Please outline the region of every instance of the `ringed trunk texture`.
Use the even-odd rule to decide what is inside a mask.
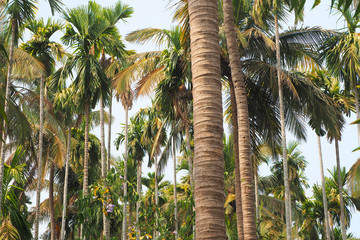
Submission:
[[[123,183],[124,189],[124,196],[123,211],[123,215],[122,234],[122,239],[125,240],[127,239],[127,171],[128,151],[128,107],[126,107],[125,112],[125,151],[124,170],[124,185]],[[137,212],[137,217],[138,217],[138,213]],[[138,222],[138,218],[137,219]]]
[[[13,55],[15,43],[15,39],[17,24],[16,20],[12,19],[12,28],[11,39],[9,57],[9,62],[7,76],[7,80],[5,93],[4,110],[5,114],[7,114],[9,106],[8,105],[8,101],[6,101],[10,99],[10,93],[11,77],[13,61]],[[4,142],[3,142],[1,146],[0,159],[1,162],[0,167],[0,186],[4,185],[3,184],[4,172],[4,164],[5,154],[6,140],[8,132],[8,126],[5,120],[2,123],[3,128],[2,129],[2,138]],[[2,191],[2,187],[0,187],[0,199],[2,199],[3,192]],[[1,208],[2,210],[1,202],[0,200],[0,215],[2,215]]]
[[[155,155],[155,188],[155,224],[154,233],[153,235],[155,240],[157,237],[158,233],[157,229],[158,231],[158,183],[157,179],[158,177],[157,173],[158,169],[157,152]]]
[[[49,200],[50,216],[51,222],[50,220],[51,230],[51,240],[55,240],[55,218],[54,199],[54,164],[50,164],[50,168],[49,183]]]
[[[107,161],[107,169],[109,172],[111,165],[111,134],[112,114],[112,91],[111,89],[110,95],[109,112],[109,117],[108,134],[108,144]]]
[[[244,238],[248,240],[257,239],[255,209],[255,201],[252,165],[251,156],[250,133],[249,126],[249,119],[247,98],[244,80],[241,70],[240,54],[239,53],[235,29],[232,0],[224,0],[223,2],[225,29],[230,62],[231,74],[233,80],[237,111],[238,131],[239,160],[240,164],[241,187],[242,203],[243,225]]]
[[[215,239],[219,240],[226,239],[224,205],[225,201],[224,190],[224,167],[223,144],[223,125],[220,62],[219,32],[218,21],[218,6],[216,0],[189,0],[188,5],[190,24],[191,52],[191,67],[193,76],[194,136],[194,173],[195,213],[196,239]]]
[[[39,239],[39,226],[40,206],[41,189],[42,167],[42,162],[43,142],[43,131],[44,115],[43,108],[44,88],[44,84],[45,76],[43,75],[41,76],[40,89],[40,110],[39,108],[40,114],[39,138],[38,161],[38,175],[37,186],[36,205],[36,209],[35,230],[35,237],[34,235],[35,240]]]
[[[174,166],[173,166],[174,184],[174,216],[175,234],[175,238],[176,240],[179,238],[178,235],[178,225],[177,200],[177,186],[176,169],[176,162],[177,164],[176,157],[176,153],[174,137],[173,138],[172,140],[173,142],[172,150],[173,154],[173,162]]]
[[[318,148],[319,152],[320,174],[321,173],[322,192],[323,198],[324,211],[325,221],[324,220],[325,228],[325,234],[326,240],[330,240],[330,235],[329,220],[329,216],[327,198],[325,185],[325,181],[323,165],[322,151],[321,144],[321,140],[319,135],[317,135]]]
[[[260,215],[259,198],[259,194],[258,185],[259,187],[258,178],[259,180],[258,173],[258,169],[256,169],[258,168],[254,169],[254,182],[255,198],[255,205],[256,211],[255,209],[256,215],[256,220],[258,226],[260,219]]]
[[[279,16],[275,15],[275,32],[276,48],[277,70],[278,85],[279,97],[279,102],[281,127],[282,145],[283,168],[284,172],[284,177],[285,199],[285,208],[286,230],[286,234],[287,240],[291,240],[291,230],[292,226],[291,213],[291,201],[290,188],[288,176],[288,166],[287,153],[286,142],[285,121],[284,106],[283,97],[283,93],[281,75],[281,68],[280,49],[279,30],[278,21],[278,17]]]
[[[140,230],[139,214],[140,209],[141,197],[142,186],[141,184],[142,166],[142,162],[140,161],[138,161],[137,172],[137,192],[139,199],[137,200],[136,207],[136,240],[140,240],[141,233]]]
[[[238,129],[238,125],[237,118],[238,120],[237,112],[237,108],[235,95],[234,86],[231,78],[229,81],[231,99],[232,119],[231,117],[233,128],[233,132],[234,150],[235,172],[235,197],[236,209],[237,223],[238,239],[240,240],[244,240],[243,217],[242,209],[241,188],[240,172],[239,153],[239,148]]]
[[[343,190],[342,182],[341,177],[341,173],[340,158],[338,141],[339,140],[335,139],[335,140],[336,160],[338,176],[339,195],[340,197],[340,215],[341,225],[342,239],[345,240],[347,239],[346,235],[345,220],[345,211],[344,207]]]
[[[101,176],[103,180],[104,181],[105,181],[107,170],[107,166],[105,152],[105,138],[104,119],[104,105],[102,96],[101,95],[100,102],[100,130],[101,150]],[[103,212],[103,234],[106,239],[110,239],[110,227],[109,222],[106,216],[105,212]],[[107,204],[104,200],[104,209],[106,209],[106,204]]]
[[[67,147],[66,159],[65,168],[65,179],[64,186],[63,201],[62,220],[61,228],[61,232],[60,237],[61,235],[61,240],[65,240],[65,220],[67,204],[67,198],[68,184],[69,166],[70,155],[71,141],[71,129],[69,126],[68,130]]]
[[[83,193],[86,197],[88,194],[88,161],[89,153],[88,155],[89,148],[88,150],[89,144],[89,115],[90,107],[88,102],[86,102],[85,105],[85,134],[84,145],[85,143],[84,150],[84,167],[83,186]]]

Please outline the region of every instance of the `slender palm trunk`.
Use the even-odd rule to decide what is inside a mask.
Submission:
[[[359,92],[357,88],[356,83],[353,83],[353,88],[355,100],[356,119],[360,119],[360,115],[359,100]],[[357,124],[358,139],[358,143],[360,146],[360,124]]]
[[[138,199],[136,205],[136,240],[140,240],[141,233],[140,230],[140,224],[139,220],[141,197],[142,185],[141,181],[142,169],[142,162],[140,161],[138,161],[137,172],[137,189]]]
[[[242,209],[241,188],[240,172],[239,153],[239,148],[238,129],[238,125],[237,118],[238,120],[237,109],[236,100],[233,82],[232,83],[232,79],[229,79],[230,93],[231,99],[232,119],[233,131],[234,151],[235,171],[235,195],[236,211],[237,221],[238,239],[240,240],[244,240],[243,217]]]
[[[174,137],[172,139],[173,144],[172,148],[173,154],[173,162],[174,166],[173,166],[174,184],[174,216],[175,234],[175,240],[179,239],[178,238],[178,220],[177,197],[177,186],[176,169],[176,163],[177,165],[176,158],[176,153]]]
[[[61,230],[60,237],[61,235],[61,240],[65,240],[65,220],[67,204],[67,198],[68,184],[69,166],[70,155],[71,139],[71,127],[68,128],[67,148],[66,158],[65,169],[64,190],[63,197],[63,201],[62,220]]]
[[[339,148],[338,141],[339,140],[335,139],[335,140],[336,160],[338,176],[338,182],[340,201],[340,219],[341,223],[342,239],[345,240],[347,239],[346,235],[345,220],[345,212],[344,205],[343,192],[343,188],[341,176],[341,170],[340,161]]]
[[[109,117],[108,134],[108,144],[107,161],[107,169],[109,172],[111,165],[111,134],[112,116],[112,100],[113,94],[112,96],[112,91],[111,89],[110,94],[109,112]]]
[[[41,181],[42,175],[41,177],[42,169],[42,162],[43,142],[43,133],[44,113],[43,108],[44,88],[44,84],[45,76],[43,75],[41,76],[40,89],[40,113],[39,140],[38,161],[38,173],[37,188],[36,205],[36,209],[35,230],[35,237],[34,235],[35,240],[39,239],[39,225],[40,209],[40,205],[41,185]]]
[[[256,169],[258,168],[254,169],[254,183],[255,197],[256,219],[257,225],[259,224],[260,218],[260,214],[259,199],[259,195],[258,184],[259,186],[258,179],[258,169]]]
[[[104,108],[103,99],[104,98],[100,97],[100,132],[101,150],[101,177],[104,178],[105,178],[107,168],[106,164],[105,149],[105,142],[104,123]]]
[[[281,70],[280,49],[279,30],[278,21],[278,17],[279,16],[275,15],[275,31],[276,49],[277,71],[278,84],[279,98],[279,102],[281,127],[282,145],[282,153],[283,161],[284,177],[285,199],[285,210],[286,228],[286,232],[287,240],[291,240],[291,230],[292,226],[291,213],[291,201],[290,188],[288,176],[288,165],[287,156],[286,143],[285,120],[283,94],[281,75]]]
[[[241,71],[240,54],[239,54],[236,36],[232,0],[224,0],[223,2],[225,29],[230,62],[231,74],[234,84],[234,88],[238,117],[237,115],[238,126],[239,156],[241,180],[241,185],[242,205],[244,237],[246,239],[257,239],[256,229],[255,208],[255,200],[253,184],[253,176],[251,156],[249,121],[248,106],[245,86],[243,76]]]
[[[105,152],[105,139],[104,120],[104,105],[102,95],[100,98],[100,130],[101,150],[101,176],[104,181],[105,181],[107,170],[107,166]],[[103,234],[106,239],[110,239],[110,227],[109,222],[106,216],[105,212],[103,212]],[[104,200],[104,209],[106,209],[106,204],[107,204]]]
[[[5,114],[9,113],[8,112],[8,102],[10,99],[10,93],[11,77],[13,61],[13,55],[15,44],[15,39],[16,33],[17,23],[15,19],[12,19],[12,28],[11,39],[9,57],[9,62],[7,76],[7,80],[5,93],[4,110]],[[3,127],[2,132],[2,140],[4,141],[1,146],[0,157],[1,164],[0,165],[0,186],[3,186],[4,170],[5,150],[6,144],[6,140],[8,132],[8,126],[5,120],[3,120],[2,127]],[[0,199],[2,199],[3,192],[2,191],[2,187],[0,187]],[[0,216],[2,215],[2,211],[1,200],[0,203]]]
[[[191,146],[190,141],[191,141],[190,136],[190,117],[188,112],[188,108],[187,103],[184,109],[184,113],[187,118],[188,118],[188,122],[185,123],[185,132],[186,142],[186,146],[189,156],[188,160],[190,179],[190,186],[192,190],[193,188],[193,163]]]
[[[221,240],[226,239],[225,220],[224,205],[225,201],[224,190],[224,167],[223,144],[223,125],[220,62],[219,29],[218,24],[218,2],[215,0],[188,0],[188,6],[190,22],[191,54],[191,59],[193,79],[194,133],[194,167],[195,215],[196,237],[197,240],[206,239],[214,239]]]
[[[89,148],[88,150],[89,142],[89,122],[90,106],[88,100],[85,104],[85,127],[84,152],[84,167],[83,186],[83,193],[86,197],[88,194],[88,160],[89,154],[88,155]]]
[[[190,180],[190,186],[191,190],[193,193],[193,197],[195,198],[194,188],[193,171],[193,160],[191,147],[190,140],[191,142],[190,135],[190,117],[188,109],[188,105],[186,102],[186,105],[184,109],[184,113],[187,118],[188,118],[188,122],[185,123],[185,129],[186,145],[189,156],[188,157],[189,172]],[[195,231],[195,225],[193,225],[193,240],[197,239],[196,238]],[[194,215],[195,210],[194,206],[193,209],[193,213]]]
[[[54,164],[50,164],[50,168],[49,183],[49,201],[50,215],[51,235],[51,240],[55,240],[55,218],[54,199]]]
[[[319,152],[320,174],[321,173],[322,192],[323,197],[324,213],[325,218],[324,216],[325,222],[324,220],[325,228],[325,234],[326,240],[330,240],[330,236],[329,219],[328,207],[326,191],[325,184],[325,179],[324,175],[323,162],[321,144],[321,140],[319,135],[317,135],[318,148]]]
[[[123,183],[124,188],[124,192],[123,211],[123,215],[122,234],[122,239],[125,240],[127,239],[127,200],[128,202],[127,195],[127,172],[128,152],[128,107],[126,107],[125,110],[125,150],[124,169],[124,185]]]
[[[157,180],[158,176],[157,172],[158,170],[157,151],[155,154],[155,180],[154,178],[155,182],[155,223],[154,232],[153,237],[154,235],[154,239],[156,239],[158,234],[158,178]]]

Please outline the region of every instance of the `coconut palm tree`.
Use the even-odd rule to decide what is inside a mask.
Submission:
[[[283,91],[282,87],[281,70],[280,46],[279,33],[279,26],[278,13],[283,4],[282,1],[275,0],[273,3],[275,14],[274,13],[275,31],[276,54],[277,70],[278,85],[279,97],[280,119],[281,124],[281,128],[283,156],[284,181],[285,193],[285,198],[286,220],[286,235],[288,240],[291,240],[291,228],[292,224],[291,215],[291,195],[290,190],[288,170],[287,161],[286,140],[285,123],[284,106],[283,99]],[[303,11],[299,6],[304,6],[305,1],[301,1],[301,3],[295,3],[297,15]],[[292,1],[289,1],[292,9],[294,6]]]
[[[237,124],[236,124],[238,132],[236,136],[237,141],[241,140],[238,144],[238,151],[239,157],[234,159],[240,161],[240,164],[235,162],[235,166],[240,168],[241,184],[241,191],[236,194],[244,196],[241,198],[242,207],[237,216],[238,230],[238,239],[257,239],[256,229],[255,208],[255,197],[253,189],[253,175],[251,159],[251,146],[250,141],[249,118],[247,98],[244,80],[244,76],[241,69],[240,54],[238,50],[238,46],[235,28],[233,4],[231,0],[223,0],[223,9],[226,37],[230,63],[231,73],[231,81],[233,82],[236,105]],[[236,173],[238,173],[239,169],[236,169]],[[243,221],[241,221],[241,217],[243,217]]]
[[[195,223],[196,229],[196,239],[226,239],[225,224],[225,218],[223,208],[225,201],[223,191],[224,185],[223,142],[223,132],[222,103],[220,73],[220,56],[218,26],[217,16],[218,10],[217,1],[201,0],[188,0],[188,6],[190,22],[191,50],[191,58],[193,79],[194,115],[194,165],[195,205],[196,219]]]

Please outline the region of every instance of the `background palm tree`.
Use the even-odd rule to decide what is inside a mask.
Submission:
[[[6,15],[9,19],[7,28],[11,29],[11,34],[9,37],[10,41],[9,56],[9,61],[7,75],[7,81],[5,93],[5,99],[7,100],[4,104],[4,112],[7,113],[8,109],[8,102],[10,99],[10,92],[11,78],[13,63],[13,59],[14,49],[17,44],[19,30],[25,22],[34,18],[36,9],[35,5],[36,1],[20,0],[22,1],[6,1],[5,7],[6,11]],[[0,157],[1,161],[0,168],[0,186],[3,180],[3,176],[5,149],[5,144],[2,144],[0,151]],[[55,0],[49,1],[52,13],[61,10],[61,1]],[[2,126],[3,126],[2,133],[2,139],[6,139],[8,132],[8,127],[7,123],[3,121]],[[35,227],[35,239],[38,239],[37,230]],[[2,196],[2,192],[0,188],[0,199]],[[0,212],[1,210],[1,204],[0,206]]]
[[[62,25],[58,22],[54,22],[49,18],[46,23],[43,19],[30,21],[25,26],[33,35],[31,40],[21,46],[26,51],[39,60],[44,66],[44,71],[40,78],[40,105],[39,103],[40,121],[38,151],[38,181],[37,192],[36,209],[35,232],[38,233],[38,228],[40,209],[41,179],[42,158],[43,152],[43,135],[44,113],[44,87],[45,79],[54,71],[55,63],[55,59],[59,59],[63,57],[64,51],[61,45],[50,40],[53,34],[62,29]],[[51,209],[50,213],[51,217],[51,230],[52,228],[51,240],[55,239],[55,223],[53,205],[53,201],[50,201]]]

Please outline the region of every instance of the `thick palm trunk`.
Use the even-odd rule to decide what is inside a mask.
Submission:
[[[279,98],[279,102],[281,127],[282,145],[282,153],[283,161],[284,177],[285,199],[285,210],[286,228],[286,232],[287,240],[291,240],[291,230],[292,226],[291,213],[291,202],[290,187],[288,177],[288,164],[287,155],[286,142],[285,121],[284,106],[283,97],[283,93],[281,75],[281,70],[280,49],[279,30],[278,21],[278,17],[279,16],[275,15],[275,31],[276,49],[277,71],[278,84]]]
[[[155,224],[154,233],[153,235],[155,240],[157,238],[158,232],[158,214],[158,178],[157,180],[158,176],[157,173],[158,169],[157,152],[155,155],[155,188]]]
[[[172,148],[173,156],[173,161],[174,167],[173,165],[174,185],[174,216],[175,234],[175,239],[177,240],[178,238],[178,217],[177,200],[177,185],[176,170],[176,166],[177,162],[176,161],[176,153],[174,137],[172,139],[172,144],[173,144]]]
[[[38,163],[38,173],[37,188],[36,205],[36,209],[35,230],[35,237],[34,235],[35,240],[39,239],[39,226],[40,206],[41,185],[41,181],[42,175],[41,177],[42,169],[42,161],[43,141],[43,133],[44,113],[43,108],[44,88],[44,84],[45,76],[43,75],[41,76],[40,89],[40,110],[39,108],[40,114],[39,132],[39,136]]]
[[[343,188],[341,176],[341,170],[340,161],[339,148],[338,141],[339,140],[335,139],[335,140],[336,160],[338,176],[339,195],[340,197],[340,219],[341,223],[342,239],[345,240],[347,239],[346,235],[345,220],[345,212],[344,205],[343,192]]]
[[[137,189],[138,199],[136,205],[136,240],[140,240],[141,233],[140,230],[140,224],[139,220],[141,197],[142,185],[141,181],[142,169],[142,162],[140,161],[138,161],[137,172]]]
[[[104,181],[106,176],[107,168],[105,152],[105,139],[104,120],[104,105],[102,96],[101,95],[100,102],[100,130],[101,150],[101,176]],[[108,219],[106,218],[105,211],[103,214],[103,234],[108,240],[110,237],[110,227]],[[106,209],[106,203],[104,200],[104,209]]]
[[[109,117],[108,134],[108,144],[107,161],[107,169],[109,172],[111,165],[111,134],[112,116],[112,100],[113,94],[112,96],[112,91],[111,89],[110,95],[109,112]]]
[[[128,107],[126,107],[125,110],[125,150],[124,169],[124,182],[123,187],[124,185],[124,192],[123,211],[123,215],[122,234],[122,239],[125,240],[127,239],[127,194],[127,172],[128,152]],[[137,217],[138,217],[138,213],[137,212]],[[138,222],[138,218],[137,219]]]
[[[88,150],[89,142],[89,115],[90,107],[88,102],[86,102],[85,105],[85,127],[84,152],[84,167],[83,186],[83,193],[86,197],[88,194],[88,160],[89,154],[88,155],[89,148]]]
[[[319,135],[317,135],[318,148],[319,152],[320,174],[321,173],[322,192],[323,197],[324,213],[325,218],[324,216],[325,222],[324,220],[325,228],[325,234],[326,240],[330,240],[330,236],[329,219],[328,207],[326,191],[325,184],[325,179],[324,175],[323,162],[321,144],[321,140]]]
[[[241,188],[239,157],[239,149],[238,128],[238,124],[237,120],[238,118],[236,101],[234,87],[232,80],[233,79],[229,79],[230,93],[231,99],[232,119],[233,131],[234,151],[235,171],[234,169],[235,175],[235,197],[236,209],[237,223],[238,239],[240,240],[244,240],[243,217],[242,209]]]
[[[234,85],[234,89],[237,109],[238,133],[239,159],[240,165],[241,187],[242,203],[243,223],[244,239],[257,239],[256,229],[255,208],[255,200],[253,184],[253,175],[251,157],[250,133],[249,126],[249,121],[248,106],[245,86],[243,76],[241,70],[240,55],[238,49],[233,12],[232,0],[225,0],[223,1],[225,29],[230,62],[231,74]]]
[[[49,205],[50,215],[51,235],[51,240],[55,240],[55,218],[54,199],[54,164],[51,164],[50,168],[49,183]]]
[[[10,93],[11,77],[13,61],[13,55],[15,44],[16,29],[17,27],[16,22],[17,24],[16,20],[12,19],[12,27],[11,40],[9,54],[9,62],[7,76],[7,80],[5,93],[4,110],[5,114],[7,114],[8,110],[8,101],[10,98]],[[8,126],[5,120],[4,120],[2,124],[3,127],[2,132],[2,141],[4,141],[1,146],[0,159],[1,162],[0,167],[0,186],[2,186],[4,177],[4,164],[5,154],[6,140],[8,132]],[[2,199],[3,192],[2,191],[2,187],[0,187],[0,199]],[[1,200],[0,203],[0,216],[2,215],[2,211]]]
[[[68,184],[69,166],[70,155],[71,139],[71,129],[69,126],[68,130],[67,147],[66,159],[65,168],[64,191],[63,196],[63,201],[62,220],[61,230],[60,237],[61,235],[61,240],[64,240],[65,238],[65,220],[67,204],[67,198]]]
[[[223,125],[220,62],[219,32],[218,21],[218,6],[216,0],[189,0],[188,5],[190,24],[191,48],[191,59],[193,79],[194,123],[194,175],[195,209],[196,215],[195,219],[196,235],[196,240],[207,239],[215,239],[219,240],[226,239],[224,205],[225,201],[224,190],[224,167],[223,144]]]

